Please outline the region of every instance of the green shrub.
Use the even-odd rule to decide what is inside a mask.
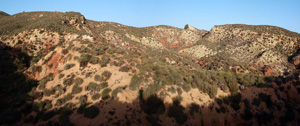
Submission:
[[[132,90],[137,90],[138,89],[140,84],[142,83],[143,79],[143,77],[139,77],[139,76],[135,74],[134,76],[133,74],[133,78],[132,76],[131,81],[129,85],[129,89]]]
[[[48,90],[50,89],[44,89],[43,94],[46,96],[54,95],[56,90],[54,89],[56,88],[51,88],[53,89]]]
[[[69,53],[65,59],[65,61],[70,61],[72,59],[72,55],[70,54]]]
[[[100,62],[101,67],[104,67],[108,65],[106,64],[108,64],[110,60],[109,56],[105,55],[103,55]]]
[[[97,83],[91,82],[90,82],[87,87],[87,90],[92,91],[100,91],[99,85]]]
[[[179,87],[178,86],[177,91],[177,92],[180,97],[182,93],[182,89]]]
[[[79,98],[79,103],[81,104],[85,104],[87,102],[87,98],[89,98],[85,95],[81,96]]]
[[[87,65],[91,58],[91,55],[85,54],[81,54],[80,59],[79,57],[80,67],[84,67],[87,66]]]
[[[83,83],[83,79],[78,77],[78,79],[77,77],[74,81],[76,85],[81,85]]]
[[[93,57],[88,61],[92,64],[95,64],[100,63],[100,59],[97,57]]]
[[[33,73],[37,72],[41,72],[42,68],[43,67],[34,65],[33,67],[32,65],[32,71]]]
[[[73,98],[72,93],[71,95],[70,93],[66,95],[62,98],[57,100],[55,105],[58,106],[60,106],[64,104],[68,101],[72,99]]]
[[[102,77],[99,75],[95,75],[94,78],[95,81],[102,81]]]
[[[64,49],[60,52],[66,55],[69,51],[67,50],[69,49]]]
[[[176,90],[172,85],[168,90],[168,92],[172,92],[170,93],[174,94],[176,93]]]
[[[115,88],[112,92],[112,98],[116,98],[118,93],[121,92],[124,87],[119,87]]]
[[[78,56],[74,56],[73,59],[73,60],[78,61],[79,59],[79,57]]]
[[[72,78],[68,78],[70,79],[64,79],[63,84],[69,86],[70,86],[74,83],[74,79]]]
[[[99,88],[100,90],[105,88],[108,87],[108,83],[105,81],[106,82],[101,82],[99,86]]]
[[[156,95],[158,91],[160,91],[163,87],[164,85],[159,81],[155,81],[155,82],[150,84],[144,88],[143,96],[145,100],[146,99],[150,96],[152,95]]]
[[[91,52],[92,54],[92,55],[96,56],[105,54],[105,50],[107,50],[107,47],[100,45],[96,46],[98,47],[93,48]]]
[[[184,84],[182,87],[182,89],[186,92],[190,91],[191,89],[191,85],[189,84]]]
[[[43,78],[43,79],[39,81],[39,86],[37,87],[41,90],[45,89],[46,85],[47,82],[51,80],[47,77],[45,78]]]
[[[67,64],[64,66],[64,70],[68,70],[75,66],[75,64]]]
[[[103,81],[109,80],[110,76],[111,78],[112,73],[108,71],[105,71],[101,74],[103,78]]]
[[[98,93],[97,93],[92,96],[92,100],[98,100],[100,98],[100,94]]]
[[[72,94],[77,94],[81,92],[82,91],[82,87],[77,86],[79,85],[74,85],[72,89]]]
[[[107,88],[103,90],[101,94],[103,100],[109,99],[110,98],[110,94],[108,94],[112,91],[111,90],[110,88]]]
[[[91,106],[85,109],[84,110],[84,117],[91,118],[89,119],[94,119],[99,113],[99,109],[98,108],[94,106]]]
[[[61,73],[60,75],[59,73],[59,79],[63,78],[64,76],[65,75]]]
[[[72,99],[73,97],[71,93],[68,94],[63,97],[63,99],[66,101],[68,101]]]
[[[90,53],[91,52],[90,49],[82,45],[81,47],[76,49],[79,53]]]
[[[119,71],[123,72],[127,72],[132,68],[130,66],[126,65],[124,66],[122,66],[119,70]]]
[[[123,60],[119,60],[119,62],[115,62],[114,60],[114,65],[117,66],[121,66],[126,62]]]

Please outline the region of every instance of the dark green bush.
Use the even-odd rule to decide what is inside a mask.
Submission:
[[[143,77],[139,77],[139,76],[135,74],[134,76],[133,74],[133,78],[132,76],[131,81],[129,85],[129,89],[132,90],[137,90],[138,89],[140,84],[142,83],[143,79]]]
[[[79,57],[80,67],[84,67],[87,66],[87,65],[91,58],[91,55],[85,54],[81,54],[80,59]]]
[[[94,47],[91,52],[92,54],[92,55],[96,56],[105,54],[105,49],[106,51],[108,47],[106,47],[102,45],[97,45],[97,47]]]
[[[75,66],[75,64],[67,64],[64,66],[64,70],[68,70]]]
[[[119,62],[114,61],[114,65],[117,66],[121,66],[126,62],[124,60],[120,59]]]
[[[103,55],[100,62],[101,67],[104,67],[108,64],[110,60],[109,56],[105,55]]]
[[[91,52],[90,49],[82,45],[80,48],[76,48],[76,50],[80,53],[90,53]]]
[[[70,79],[64,79],[63,84],[69,86],[70,86],[74,83],[74,79],[72,78],[68,78]]]
[[[63,49],[61,52],[61,53],[66,54],[69,52],[68,49]]]
[[[63,78],[64,76],[65,75],[61,73],[60,75],[59,73],[59,79]]]
[[[89,98],[85,95],[81,96],[79,98],[79,103],[81,104],[85,104],[87,102],[87,98]]]
[[[102,75],[103,81],[105,81],[109,79],[111,77],[112,73],[108,71],[104,71],[101,75]]]
[[[74,81],[76,85],[81,85],[83,83],[83,79],[78,77],[78,79],[77,77]]]
[[[93,57],[88,61],[92,64],[96,64],[100,63],[100,59],[97,57]]]
[[[127,72],[132,68],[130,66],[126,65],[124,66],[122,66],[119,70],[119,71],[123,72]]]
[[[150,84],[146,87],[144,89],[143,95],[144,99],[146,99],[150,96],[152,95],[156,95],[158,91],[159,91],[163,88],[163,84],[159,82],[155,81],[155,82]]]
[[[102,81],[102,77],[99,75],[95,75],[94,78],[95,81]]]
[[[122,91],[124,87],[119,87],[115,88],[112,92],[112,98],[118,97],[117,96],[117,94]]]
[[[73,60],[78,61],[79,59],[79,57],[78,56],[74,56],[73,59]]]
[[[108,83],[105,81],[106,82],[101,82],[99,86],[99,88],[100,90],[105,88],[108,87]]]
[[[111,90],[110,88],[108,88],[104,89],[101,93],[102,99],[105,100],[110,98],[110,94],[108,94],[112,91]]]
[[[177,89],[178,96],[179,94],[179,97],[182,93],[182,90],[179,86]]]
[[[98,100],[99,99],[101,95],[98,93],[97,93],[92,96],[92,100]]]
[[[77,86],[79,85],[74,85],[72,89],[72,94],[77,94],[81,92],[82,91],[82,87]]]
[[[176,93],[176,90],[172,85],[168,90],[168,92],[172,92],[170,93],[174,94]]]
[[[32,71],[33,73],[37,72],[41,72],[42,68],[43,67],[34,65],[33,67],[32,65]]]
[[[91,118],[89,119],[94,119],[99,113],[99,109],[98,108],[94,106],[91,106],[85,109],[84,110],[84,117]]]
[[[63,97],[63,99],[66,101],[68,101],[72,99],[73,97],[71,93],[68,94]]]
[[[65,59],[65,61],[70,61],[72,59],[72,55],[70,54],[69,53]]]
[[[56,90],[54,89],[56,88],[51,88],[53,89],[44,89],[43,94],[46,96],[54,95]]]
[[[92,91],[100,91],[99,85],[97,83],[91,82],[90,82],[87,87],[87,90]]]
[[[47,82],[51,80],[47,77],[45,78],[43,78],[43,79],[39,81],[39,86],[37,87],[41,90],[45,89],[46,85]]]
[[[189,84],[184,84],[182,87],[182,89],[186,92],[190,91],[191,89],[191,85]]]

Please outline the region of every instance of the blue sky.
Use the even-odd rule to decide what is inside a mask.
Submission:
[[[58,11],[62,12],[71,11],[81,12],[87,19],[98,21],[110,21],[132,26],[141,27],[157,25],[168,25],[180,28],[183,28],[186,23],[200,29],[210,30],[214,25],[231,24],[271,25],[278,26],[296,32],[300,33],[300,0],[194,0],[196,1],[188,0],[80,0],[46,0],[48,1],[40,0],[0,0],[0,10],[12,14],[23,12],[38,11]]]

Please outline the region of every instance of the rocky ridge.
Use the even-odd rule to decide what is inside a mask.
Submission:
[[[85,19],[81,14],[73,12],[62,13],[58,12],[35,12],[31,13],[21,13],[4,18],[0,18],[0,37],[1,45],[0,58],[4,61],[0,65],[1,69],[0,78],[4,84],[0,87],[2,100],[0,106],[4,111],[0,115],[0,124],[33,125],[164,125],[193,125],[197,124],[206,125],[274,125],[286,124],[295,125],[299,124],[299,107],[300,101],[297,97],[300,91],[299,80],[299,74],[295,68],[299,63],[298,53],[299,43],[299,34],[272,26],[226,25],[213,27],[211,31],[200,30],[190,26],[183,29],[166,26],[157,26],[142,28],[137,28],[109,22],[97,22]],[[26,23],[32,23],[29,25],[21,25],[18,19],[22,19]],[[18,86],[23,86],[20,93],[11,93],[19,91]],[[9,25],[4,25],[8,22],[13,22]]]

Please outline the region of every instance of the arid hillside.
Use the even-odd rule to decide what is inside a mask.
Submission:
[[[296,33],[274,26],[258,26],[238,24],[215,26],[209,31],[199,29],[186,25],[184,29],[161,25],[157,26],[138,28],[110,22],[101,22],[89,20],[79,13],[75,12],[29,12],[10,15],[0,11],[0,79],[1,85],[0,99],[0,125],[62,125],[94,126],[103,125],[185,125],[218,126],[245,125],[300,125],[300,101],[299,97],[300,89],[299,70],[300,58],[300,34]]]

